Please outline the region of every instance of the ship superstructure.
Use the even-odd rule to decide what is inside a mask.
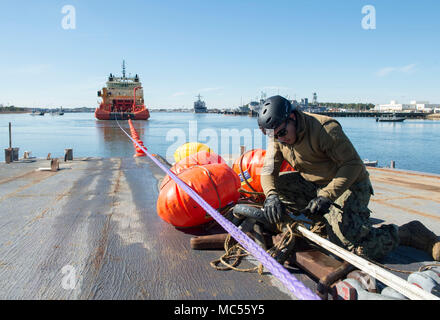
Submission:
[[[201,98],[200,94],[196,97],[198,97],[198,100],[194,102],[194,112],[197,113],[205,113],[207,112],[207,108],[205,102],[201,100]]]
[[[125,59],[122,65],[122,77],[118,77],[110,73],[106,86],[102,90],[98,91],[98,96],[102,98],[100,105],[95,111],[95,117],[100,120],[126,119],[130,118],[134,120],[147,120],[150,116],[148,109],[144,106],[144,99],[142,85],[137,74],[133,77],[127,77],[125,67]]]

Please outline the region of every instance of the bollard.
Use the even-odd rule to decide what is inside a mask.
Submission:
[[[390,168],[393,168],[394,170],[395,166],[395,161],[392,160],[390,164]]]
[[[12,148],[13,152],[13,161],[18,161],[19,159],[19,148]]]
[[[5,161],[6,163],[10,163],[13,162],[13,152],[12,148],[9,148],[5,149]]]
[[[58,159],[54,158],[55,159],[51,159],[51,171],[54,172],[58,171],[59,169],[59,163]]]
[[[64,161],[71,160],[73,160],[73,149],[65,149],[65,152]]]

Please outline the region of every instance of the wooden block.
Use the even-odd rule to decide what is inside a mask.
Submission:
[[[196,236],[191,238],[190,241],[191,248],[196,250],[211,249],[222,249],[224,248],[224,244],[228,234],[226,233],[221,233],[223,234],[219,234],[200,236]]]
[[[295,264],[302,269],[306,271],[314,277],[320,279],[332,273],[339,267],[343,264],[339,261],[329,256],[318,250],[310,249],[312,250],[300,251],[294,252],[291,256],[288,262],[289,265]]]

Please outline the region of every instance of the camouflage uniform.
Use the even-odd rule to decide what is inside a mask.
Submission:
[[[383,225],[377,228],[373,227],[369,219],[370,215],[370,211],[368,207],[370,196],[374,193],[369,177],[354,184],[341,195],[334,202],[340,206],[342,210],[332,205],[328,213],[322,216],[318,215],[314,216],[308,216],[314,223],[313,231],[323,236],[327,236],[328,240],[342,247],[359,255],[367,257],[371,259],[378,260],[382,259],[386,254],[398,246],[399,242],[398,229],[396,225]],[[281,173],[276,179],[276,188],[280,198],[286,205],[289,210],[294,212],[305,208],[311,199],[316,197],[321,187],[311,182],[307,181],[297,172],[289,172],[287,173]]]

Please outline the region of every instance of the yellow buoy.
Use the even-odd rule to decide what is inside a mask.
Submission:
[[[177,149],[174,154],[174,158],[176,162],[176,163],[185,158],[200,151],[204,151],[211,152],[213,151],[206,145],[202,143],[196,142],[190,142],[184,144],[177,148]]]

